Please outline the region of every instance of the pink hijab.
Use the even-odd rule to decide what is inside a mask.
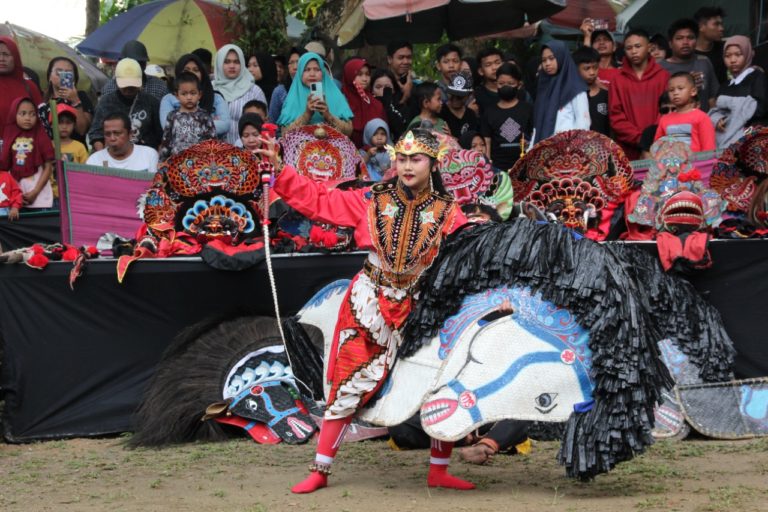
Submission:
[[[750,40],[748,37],[740,35],[736,35],[728,38],[726,40],[723,48],[724,54],[729,46],[737,46],[741,51],[741,53],[747,57],[744,69],[746,70],[751,66],[754,55],[754,51]]]

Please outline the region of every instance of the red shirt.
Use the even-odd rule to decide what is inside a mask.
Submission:
[[[609,92],[609,120],[615,139],[622,147],[630,159],[637,159],[639,155],[639,142],[644,129],[656,123],[659,116],[658,102],[660,97],[666,89],[670,75],[653,59],[649,57],[649,62],[642,76],[638,78],[629,62],[625,56],[619,73],[613,78]]]
[[[716,150],[716,140],[714,127],[708,115],[698,108],[695,108],[690,111],[681,113],[673,112],[661,116],[654,141],[664,136],[672,136],[687,143],[693,152],[708,151]]]
[[[10,172],[4,171],[0,171],[0,208],[21,208],[23,203],[22,192],[16,180],[11,176]]]

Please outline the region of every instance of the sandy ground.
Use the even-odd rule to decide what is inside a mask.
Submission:
[[[383,442],[363,442],[343,446],[329,488],[304,496],[291,495],[289,486],[304,476],[314,446],[261,446],[244,439],[225,443],[184,445],[162,450],[124,450],[123,439],[55,441],[25,445],[0,444],[0,511],[241,511],[246,512],[285,511],[516,511],[590,511],[688,511],[705,512],[768,511],[768,439],[740,441],[687,440],[682,442],[658,442],[648,453],[587,484],[565,478],[563,469],[554,461],[558,446],[555,442],[536,443],[530,456],[498,456],[491,466],[475,466],[460,462],[454,453],[453,472],[478,484],[478,490],[467,492],[428,489],[425,484],[427,451],[393,451]]]

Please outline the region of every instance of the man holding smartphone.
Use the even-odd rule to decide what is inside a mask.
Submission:
[[[597,19],[585,18],[580,28],[583,35],[583,45],[587,47],[591,47],[597,51],[600,56],[598,64],[598,83],[603,89],[608,89],[612,80],[619,74],[619,66],[616,61],[615,54],[616,46],[613,36],[609,30],[609,20],[605,19]]]

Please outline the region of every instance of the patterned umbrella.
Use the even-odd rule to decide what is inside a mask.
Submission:
[[[61,56],[68,57],[77,64],[79,72],[78,88],[86,92],[90,92],[93,85],[93,91],[100,91],[107,78],[97,67],[64,43],[45,35],[6,22],[0,26],[0,36],[9,36],[15,41],[19,48],[23,65],[31,69],[37,73],[41,82],[41,87],[44,91],[48,86],[46,73],[48,65],[51,59]]]
[[[227,31],[230,25],[227,21],[235,15],[223,4],[205,0],[157,0],[133,8],[111,20],[97,29],[77,46],[78,50],[85,54],[115,60],[119,59],[122,47],[128,40],[138,40],[145,44],[152,63],[168,66],[172,66],[181,55],[188,53],[197,48],[205,48],[215,53],[216,49],[235,40],[238,34]]]

